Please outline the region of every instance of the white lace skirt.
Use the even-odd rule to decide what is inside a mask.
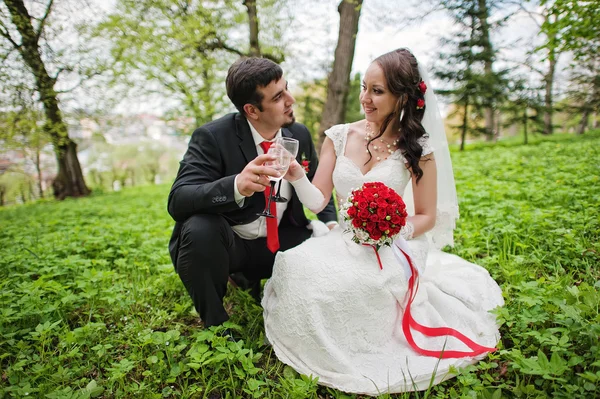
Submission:
[[[440,359],[418,355],[408,344],[400,328],[408,285],[407,266],[400,264],[388,246],[379,250],[383,267],[381,271],[373,249],[352,243],[339,226],[326,236],[310,239],[298,246],[277,255],[271,279],[267,282],[262,302],[266,334],[279,359],[301,373],[319,378],[319,383],[347,392],[375,395],[386,392],[400,392],[427,389],[432,379],[437,383],[452,376],[449,372],[451,366],[460,367],[476,362],[474,358]],[[486,270],[456,256],[437,251],[427,251],[427,241],[423,238],[409,241],[414,260],[424,272],[421,277],[418,294],[411,308],[415,321],[430,327],[453,327],[483,346],[494,346],[499,338],[495,317],[488,311],[503,304],[501,290]],[[435,350],[469,350],[466,346],[453,338],[429,338],[413,332],[414,339],[421,348]]]

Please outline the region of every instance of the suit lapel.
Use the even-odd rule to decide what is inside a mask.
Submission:
[[[256,158],[258,155],[254,141],[247,120],[240,114],[236,114],[236,133],[240,140],[239,146],[247,162],[249,162]]]
[[[292,132],[288,129],[286,128],[282,128],[282,136],[285,137],[293,138],[294,137]]]

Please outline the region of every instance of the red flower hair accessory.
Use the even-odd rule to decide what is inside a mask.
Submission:
[[[421,80],[418,85],[419,90],[424,94],[426,93],[427,87],[426,83],[422,80]]]
[[[419,110],[424,108],[425,104],[425,103],[424,99],[418,99],[417,102],[417,107],[415,108],[419,109]]]

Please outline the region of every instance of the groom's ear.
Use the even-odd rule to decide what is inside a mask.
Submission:
[[[247,118],[254,120],[258,120],[258,111],[257,107],[251,104],[248,103],[243,106],[243,109],[245,113]]]

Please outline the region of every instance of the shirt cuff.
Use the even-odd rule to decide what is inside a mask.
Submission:
[[[239,192],[237,184],[237,180],[239,176],[239,174],[235,176],[234,183],[234,199],[238,206],[241,207],[244,205],[245,197]]]

